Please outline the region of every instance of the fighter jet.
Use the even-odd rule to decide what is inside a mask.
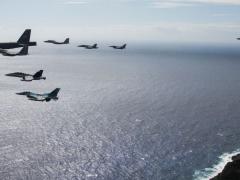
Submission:
[[[30,42],[31,30],[32,29],[26,29],[19,39],[18,40],[17,42],[12,42],[0,43],[0,49],[11,49],[15,48],[24,47],[25,45],[30,46],[35,46],[38,44],[35,42]]]
[[[58,44],[69,44],[69,38],[66,38],[65,41],[61,42],[58,42],[54,40],[49,40],[43,42],[47,43]]]
[[[24,95],[29,99],[27,100],[38,101],[43,101],[41,102],[45,101],[48,102],[52,100],[56,100],[54,101],[58,100],[58,97],[57,96],[60,90],[60,88],[56,88],[56,89],[49,93],[39,94],[28,91],[21,92],[19,93],[15,93],[19,95]]]
[[[86,49],[97,49],[97,47],[98,49],[97,44],[93,44],[92,46],[90,45],[80,45],[76,47],[82,47]]]
[[[33,75],[20,72],[17,72],[6,74],[6,76],[17,77],[22,78],[21,82],[22,81],[27,81],[30,82],[28,81],[38,80],[42,80],[40,79],[47,80],[45,79],[47,78],[42,76],[43,72],[43,70],[40,70],[34,74]]]
[[[237,38],[237,40],[240,40],[240,38]]]
[[[127,44],[125,44],[121,46],[108,46],[111,47],[114,49],[125,49]]]
[[[10,57],[17,56],[21,56],[28,55],[28,46],[27,45],[23,45],[25,46],[19,51],[21,52],[16,53],[8,52],[8,51],[4,49],[0,49],[0,54],[2,54],[4,56],[12,56]]]

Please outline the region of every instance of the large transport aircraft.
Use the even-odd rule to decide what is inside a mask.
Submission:
[[[35,46],[38,44],[35,42],[30,42],[31,30],[32,29],[26,29],[19,39],[18,38],[17,42],[6,42],[0,43],[0,49],[10,49],[22,47],[27,46]]]

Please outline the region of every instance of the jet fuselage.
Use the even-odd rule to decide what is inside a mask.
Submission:
[[[27,44],[20,44],[16,42],[11,42],[7,43],[0,43],[0,49],[10,49],[22,47],[25,45],[30,46],[35,46],[38,44],[35,42],[30,42]]]
[[[43,42],[47,43],[60,44],[65,44],[67,43],[61,42],[57,42],[53,40],[48,40]]]

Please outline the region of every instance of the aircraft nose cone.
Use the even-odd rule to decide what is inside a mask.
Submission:
[[[20,93],[15,93],[18,95],[29,95],[29,92],[18,92]]]

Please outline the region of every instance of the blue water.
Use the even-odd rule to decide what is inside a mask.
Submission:
[[[25,57],[0,57],[0,116],[0,179],[96,179],[107,179],[182,180],[195,179],[204,172],[204,168],[211,168],[216,164],[223,153],[230,153],[239,149],[240,89],[240,46],[193,46],[175,47],[131,45],[124,51],[116,51],[106,48],[101,48],[97,50],[85,50],[77,48],[73,44],[66,46],[40,45],[30,49],[30,55]],[[30,91],[38,93],[49,92],[57,87],[61,88],[58,101],[46,103],[29,101],[24,96],[17,96],[15,92]],[[4,76],[4,74],[19,71],[31,73],[44,68],[44,74],[47,78],[47,81],[23,82],[16,78]]]

